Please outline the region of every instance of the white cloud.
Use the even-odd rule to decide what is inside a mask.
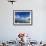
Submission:
[[[25,18],[23,17],[20,18],[23,20],[25,20]]]
[[[18,15],[17,14],[16,19],[28,21],[29,23],[30,19],[29,21],[30,16],[28,17],[21,17]]]
[[[20,16],[18,15],[16,16],[14,17],[16,18],[20,18]]]
[[[31,17],[27,17],[25,19],[27,20]]]

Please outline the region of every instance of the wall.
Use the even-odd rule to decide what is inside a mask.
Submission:
[[[3,40],[7,41],[5,40],[12,40],[10,39],[15,40],[15,38],[16,38],[18,33],[21,32],[25,32],[31,35],[31,38],[34,40],[41,41],[41,40],[45,41],[46,39],[46,0],[16,0],[16,4],[15,2],[13,5],[9,2],[6,0],[0,0],[0,41]],[[13,10],[17,9],[16,10],[22,9],[25,10],[23,9],[27,10],[31,10],[32,8],[33,12],[33,22],[32,26],[28,25],[30,26],[17,26],[15,25],[14,27],[13,22]]]

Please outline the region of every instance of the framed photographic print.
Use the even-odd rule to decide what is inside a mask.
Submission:
[[[13,24],[31,24],[32,26],[32,10],[13,10]]]

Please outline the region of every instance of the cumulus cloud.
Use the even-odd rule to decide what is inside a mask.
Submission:
[[[30,19],[30,16],[26,17],[21,17],[18,15],[17,14],[16,19],[23,20],[29,21],[28,20]]]
[[[18,15],[14,17],[17,18],[19,19],[21,17]]]
[[[23,17],[21,17],[21,20],[25,20],[25,18]]]
[[[25,19],[27,20],[31,17],[27,17]]]

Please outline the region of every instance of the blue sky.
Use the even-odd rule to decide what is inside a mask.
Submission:
[[[23,18],[28,17],[30,16],[30,12],[16,12],[15,14],[16,16],[25,17]]]

